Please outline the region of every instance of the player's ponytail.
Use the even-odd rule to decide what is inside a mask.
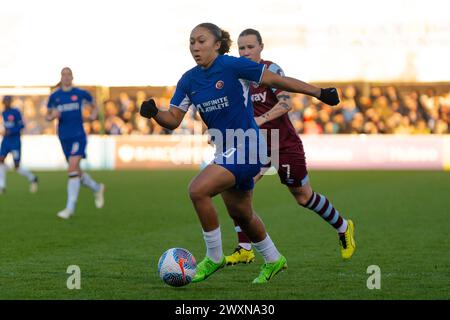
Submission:
[[[61,86],[61,82],[60,80],[57,84],[50,87],[51,92],[55,91],[55,90],[60,88]]]
[[[219,49],[219,54],[222,55],[229,52],[230,50],[231,45],[232,41],[228,32],[222,29],[221,28],[221,32],[222,36],[220,40],[221,44],[220,48]]]
[[[220,42],[220,47],[218,51],[219,54],[222,55],[229,52],[231,47],[232,41],[228,32],[222,29],[221,29],[216,25],[212,23],[202,23],[197,26],[197,27],[201,27],[206,29],[214,36],[215,40]]]

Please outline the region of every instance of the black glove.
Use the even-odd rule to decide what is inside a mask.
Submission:
[[[140,109],[140,114],[141,116],[149,119],[155,117],[159,110],[156,106],[154,99],[150,99],[148,100],[143,102]]]
[[[322,88],[321,91],[320,95],[319,100],[327,104],[332,106],[336,105],[340,102],[338,94],[336,88]]]

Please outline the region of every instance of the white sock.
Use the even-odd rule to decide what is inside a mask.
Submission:
[[[272,263],[278,260],[281,256],[268,234],[267,235],[265,239],[261,241],[256,243],[252,243],[254,247],[264,258],[265,262],[270,263]]]
[[[20,167],[15,171],[21,175],[26,177],[30,183],[31,182],[35,179],[34,173],[33,175],[29,170],[28,172],[28,170],[21,167]]]
[[[240,241],[239,246],[245,249],[246,250],[250,250],[251,248],[251,244],[249,243],[241,243]]]
[[[94,180],[93,180],[89,174],[84,172],[81,177],[81,184],[91,189],[92,191],[97,192],[100,190],[100,184],[99,184]]]
[[[337,230],[337,232],[341,234],[342,234],[343,232],[344,234],[347,229],[348,224],[346,219],[343,219],[343,223],[342,224]]]
[[[69,177],[67,187],[68,195],[66,208],[73,211],[75,210],[75,208],[77,200],[80,187],[80,179],[77,175],[77,177]]]
[[[207,232],[203,231],[203,235],[207,249],[206,256],[216,263],[220,262],[223,255],[221,235],[220,226],[218,228],[212,231]]]
[[[6,165],[2,163],[1,165],[0,163],[0,188],[2,189],[6,188],[6,173],[7,169]]]

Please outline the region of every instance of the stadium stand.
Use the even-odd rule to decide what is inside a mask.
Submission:
[[[450,84],[385,84],[353,83],[338,85],[342,102],[336,107],[330,107],[315,99],[301,95],[293,95],[293,109],[289,114],[298,134],[445,134],[450,133],[449,121],[450,117]],[[83,111],[85,130],[89,134],[126,135],[179,134],[193,133],[194,125],[202,123],[197,112],[191,110],[178,129],[172,131],[163,129],[153,121],[149,121],[139,116],[138,110],[141,103],[149,97],[154,97],[157,101],[158,106],[168,108],[174,87],[108,87],[106,97],[100,97],[95,87],[86,87],[98,101],[102,111],[97,119],[90,121],[91,107],[87,106]],[[25,96],[14,96],[13,104],[22,110],[26,124],[24,134],[55,134],[55,125],[44,120],[48,96],[38,95],[27,95]]]

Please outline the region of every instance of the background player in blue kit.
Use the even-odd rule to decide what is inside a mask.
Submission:
[[[102,208],[104,204],[104,185],[93,180],[87,173],[82,171],[80,167],[80,160],[86,157],[85,148],[86,150],[87,138],[83,126],[82,109],[85,102],[93,104],[93,99],[89,92],[72,86],[73,77],[71,68],[62,68],[61,75],[60,87],[50,95],[48,102],[48,109],[46,118],[49,122],[58,118],[58,134],[64,154],[68,163],[68,181],[67,190],[68,194],[66,208],[59,212],[57,216],[64,219],[68,219],[74,213],[79,191],[81,185],[88,187],[94,192],[95,204],[97,208]]]
[[[38,178],[31,172],[20,166],[21,156],[21,131],[24,127],[24,126],[21,114],[19,110],[12,107],[12,96],[3,96],[3,102],[4,108],[2,114],[4,129],[3,139],[2,140],[0,150],[0,194],[4,193],[6,188],[6,174],[7,168],[4,162],[7,155],[11,153],[13,157],[15,170],[21,175],[25,176],[30,183],[30,192],[33,193],[37,192],[38,186]]]
[[[201,223],[207,250],[206,256],[197,266],[197,273],[192,282],[200,282],[225,265],[218,216],[211,197],[221,194],[229,214],[247,234],[256,250],[264,257],[265,262],[258,277],[254,278],[253,283],[265,283],[287,266],[286,258],[281,255],[266,232],[264,224],[252,208],[253,186],[253,179],[260,171],[263,159],[253,158],[255,149],[266,142],[261,140],[258,127],[253,117],[253,109],[249,95],[249,82],[251,81],[293,92],[303,93],[314,96],[330,104],[337,104],[339,100],[336,89],[321,89],[292,78],[283,77],[266,70],[264,65],[256,63],[246,58],[237,58],[225,55],[229,50],[231,41],[228,33],[211,23],[203,23],[193,29],[190,36],[190,50],[197,66],[186,72],[179,81],[168,111],[159,111],[153,99],[143,103],[140,112],[144,117],[153,118],[162,126],[172,130],[178,127],[191,104],[195,105],[208,129],[216,148],[215,159],[192,180],[189,187],[189,194]],[[244,140],[239,140],[237,132],[248,132]]]

